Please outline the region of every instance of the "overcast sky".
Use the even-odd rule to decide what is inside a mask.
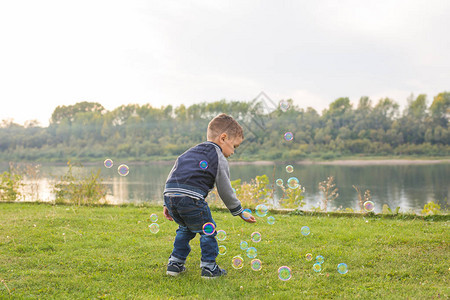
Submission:
[[[249,101],[263,91],[274,101],[292,98],[297,105],[304,108],[311,106],[320,111],[339,97],[349,97],[353,104],[362,96],[369,96],[375,103],[382,97],[391,97],[403,106],[410,94],[428,94],[428,106],[439,92],[450,91],[450,0],[388,0],[366,1],[357,0],[315,1],[236,1],[214,0],[196,1],[78,0],[74,1],[26,0],[0,1],[0,120],[13,118],[16,123],[23,124],[25,120],[36,119],[45,126],[57,105],[70,105],[82,101],[99,102],[110,111],[123,104],[148,103],[155,107],[171,104],[175,106],[223,99]]]

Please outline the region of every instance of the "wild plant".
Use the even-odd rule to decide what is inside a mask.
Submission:
[[[420,212],[424,215],[433,215],[440,214],[442,213],[441,208],[439,204],[432,201],[431,201],[426,204],[425,203],[423,210]]]
[[[20,189],[22,186],[22,177],[16,173],[12,165],[10,163],[10,172],[6,171],[0,175],[1,182],[0,180],[0,201],[15,201],[19,199],[22,195]]]
[[[336,188],[336,184],[334,182],[334,176],[329,176],[326,181],[319,182],[318,186],[323,195],[322,201],[323,211],[325,211],[326,212],[328,207],[328,203],[334,200],[339,196],[338,192],[338,188]]]
[[[79,205],[88,205],[98,203],[106,198],[106,186],[101,182],[103,181],[100,175],[100,169],[95,173],[91,171],[90,174],[84,175],[82,173],[74,175],[73,168],[74,166],[70,161],[67,163],[68,167],[67,171],[54,186],[55,198],[55,203],[67,203]],[[79,164],[80,169],[84,167]]]
[[[360,190],[354,185],[351,186],[357,191],[358,197],[358,204],[361,212],[365,211],[364,210],[364,203],[367,201],[371,200],[371,197],[370,190],[367,189],[364,194],[364,196],[362,196],[362,194]]]
[[[305,190],[300,184],[297,188],[284,187],[284,183],[279,187],[282,189],[283,193],[279,201],[279,205],[284,208],[300,208],[304,206],[305,202],[303,201],[304,197],[302,194]]]
[[[232,186],[235,190],[237,198],[247,205],[253,206],[258,203],[264,202],[268,199],[271,194],[271,191],[269,187],[269,180],[268,176],[264,174],[265,175],[257,176],[248,183],[246,182],[242,183],[241,179],[236,180],[231,182]]]
[[[265,203],[275,206],[279,205],[284,208],[293,208],[302,207],[305,203],[302,201],[304,197],[301,193],[305,190],[300,185],[297,189],[286,188],[284,185],[280,186],[283,193],[279,200],[278,204],[274,203],[274,199],[275,189],[269,185],[269,180],[268,176],[264,174],[265,175],[257,176],[249,182],[244,182],[240,179],[231,182],[232,187],[235,189],[236,195],[243,205],[247,207],[254,207],[258,204]],[[217,199],[217,191],[215,190],[208,195],[209,199]]]

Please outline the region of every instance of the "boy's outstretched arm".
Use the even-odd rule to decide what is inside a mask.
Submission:
[[[166,206],[164,206],[163,211],[163,213],[164,217],[170,221],[173,221],[173,219],[170,215],[168,209],[167,210]]]

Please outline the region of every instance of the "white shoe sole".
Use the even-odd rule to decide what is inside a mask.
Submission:
[[[167,271],[166,274],[174,277],[179,276],[177,275],[181,274],[181,272],[177,272]]]
[[[218,277],[222,277],[220,276],[211,277],[207,276],[201,276],[201,278],[206,279],[217,279]]]

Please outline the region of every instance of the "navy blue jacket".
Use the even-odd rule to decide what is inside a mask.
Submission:
[[[178,157],[167,179],[165,186],[164,195],[171,194],[183,194],[195,198],[204,200],[210,191],[216,185],[219,195],[223,202],[233,215],[238,215],[242,213],[243,209],[241,204],[231,186],[228,163],[219,146],[212,142],[204,142],[191,148]]]

